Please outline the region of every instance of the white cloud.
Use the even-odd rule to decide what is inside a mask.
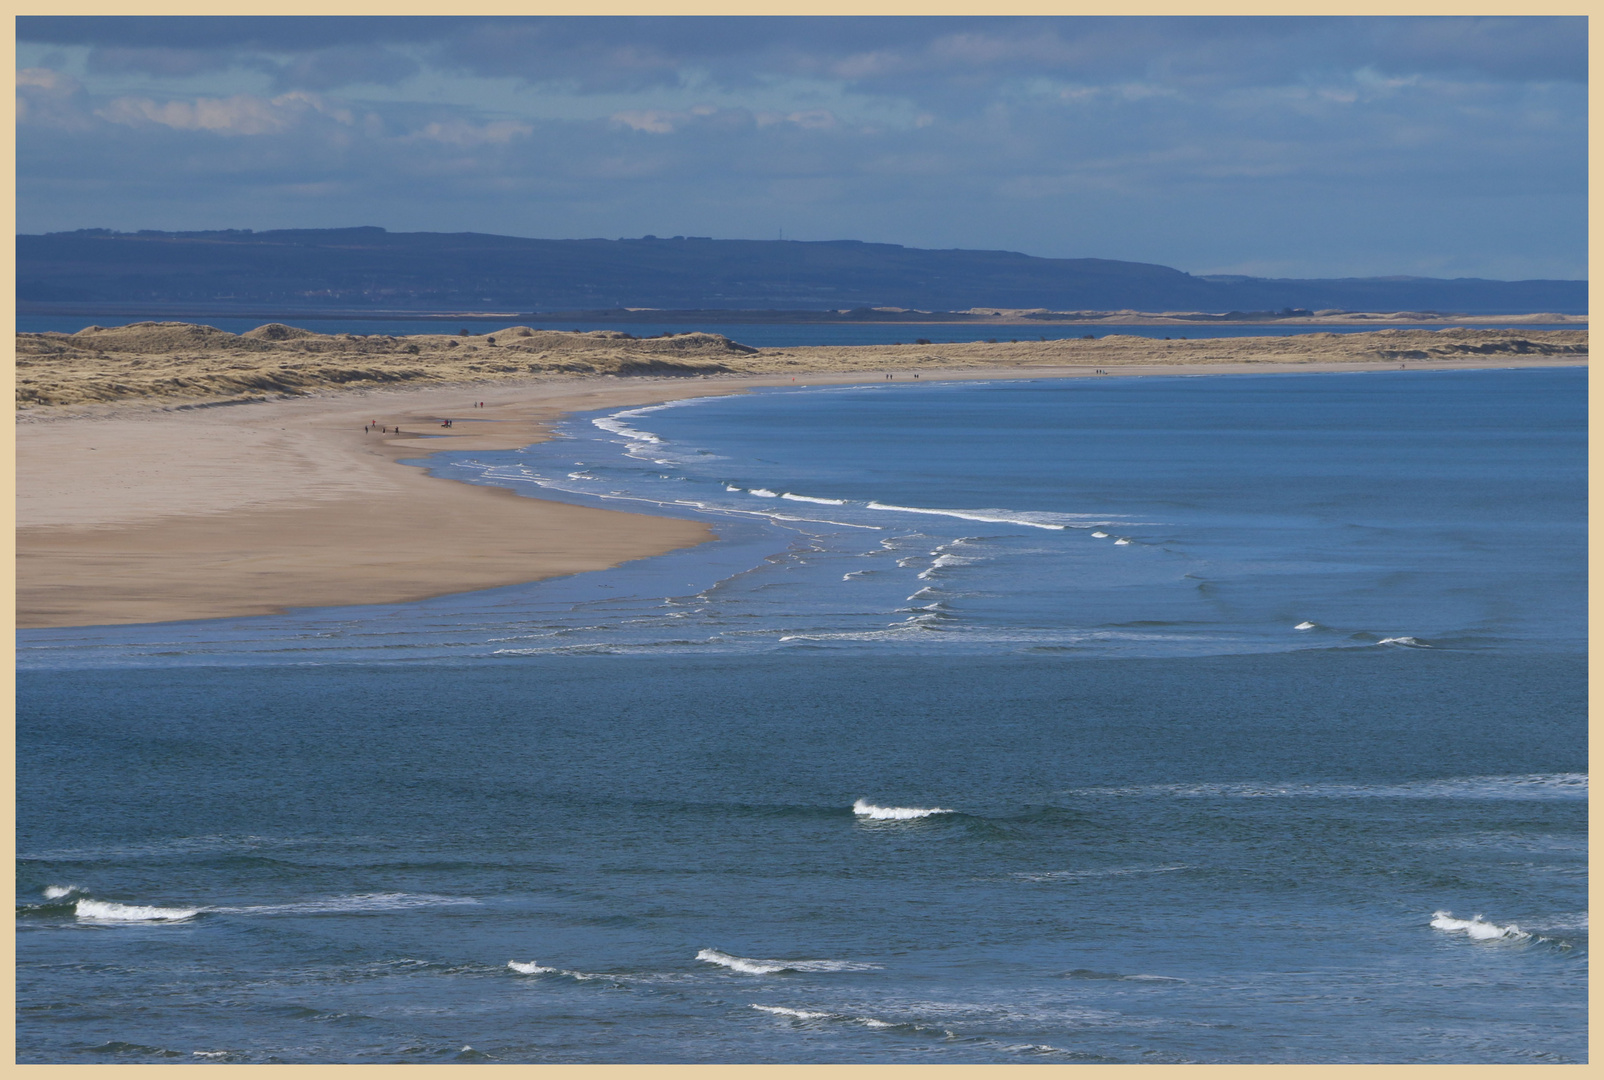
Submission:
[[[613,114],[610,118],[614,123],[638,131],[659,134],[668,134],[675,130],[676,125],[684,119],[684,114],[655,110],[624,110]]]
[[[507,144],[515,138],[531,135],[534,129],[530,124],[507,120],[492,121],[484,124],[475,124],[460,118],[443,122],[437,121],[429,123],[408,138],[425,139],[456,146],[468,146],[490,144]]]
[[[24,68],[17,72],[16,80],[19,87],[32,87],[54,93],[71,93],[79,88],[77,81],[61,72],[47,68]]]
[[[176,129],[236,136],[274,134],[290,129],[311,114],[321,114],[347,126],[355,122],[353,114],[347,109],[332,106],[316,95],[295,91],[269,99],[245,94],[224,98],[171,99],[162,103],[149,98],[124,96],[114,99],[95,113],[109,122],[131,126],[154,124]]]

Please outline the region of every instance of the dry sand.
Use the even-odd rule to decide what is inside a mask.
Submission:
[[[975,378],[1339,370],[1580,364],[1586,360],[1586,331],[1520,332],[1453,330],[1166,342],[1118,335],[1091,341],[754,350],[705,333],[642,341],[615,335],[508,330],[476,338],[328,338],[268,328],[241,337],[177,323],[69,335],[18,335],[18,622],[25,627],[147,622],[268,613],[292,607],[397,602],[597,569],[695,544],[712,535],[702,524],[570,506],[430,477],[395,461],[445,449],[499,449],[529,445],[563,412],[628,406],[770,385],[849,383],[884,377]],[[362,431],[373,420],[405,436]]]

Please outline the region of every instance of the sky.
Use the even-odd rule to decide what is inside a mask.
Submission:
[[[394,231],[469,231],[552,238],[662,236],[859,241],[1155,262],[1191,272],[1282,277],[1406,276],[1586,278],[1586,21],[1578,18],[950,18],[586,17],[474,18],[18,17],[18,231],[28,233],[86,228],[187,230],[381,226]]]

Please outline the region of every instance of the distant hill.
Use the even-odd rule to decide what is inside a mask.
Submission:
[[[364,226],[350,229],[123,233],[97,229],[17,237],[17,298],[23,310],[140,305],[222,311],[230,309],[541,312],[612,308],[834,310],[883,306],[945,311],[978,307],[1098,310],[1279,311],[1283,309],[1456,312],[1469,314],[1586,313],[1586,281],[1381,278],[1301,280],[1195,276],[1161,265],[1098,259],[1047,259],[1007,251],[929,250],[854,241],[745,241],[690,237],[626,239],[544,240],[471,233],[395,233]]]

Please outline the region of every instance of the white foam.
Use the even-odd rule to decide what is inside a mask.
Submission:
[[[811,497],[787,492],[780,495],[782,499],[816,504],[840,506],[845,504],[845,500]]]
[[[508,961],[507,968],[522,974],[536,974],[555,973],[560,969],[542,966],[534,961],[526,962]]]
[[[776,1015],[798,1020],[829,1020],[834,1022],[860,1024],[871,1029],[883,1029],[904,1026],[870,1017],[854,1016],[836,1013],[801,1010],[778,1006],[769,1006],[752,1004],[753,1009]],[[910,1025],[916,1028],[920,1025]]]
[[[1068,525],[1042,520],[1047,517],[1074,517],[1078,515],[1062,515],[1037,512],[1020,512],[1003,509],[946,509],[898,506],[871,501],[866,506],[871,510],[951,517],[989,523],[1021,525],[1052,530],[1064,530]]]
[[[206,911],[225,914],[329,914],[403,910],[424,907],[474,905],[479,903],[477,899],[428,894],[386,893],[358,894],[276,904],[209,907]]]
[[[716,949],[704,948],[695,955],[697,960],[725,967],[744,974],[772,974],[786,971],[801,972],[841,972],[879,970],[881,965],[860,962],[832,960],[781,960],[748,958],[728,954]]]
[[[100,922],[176,922],[190,919],[200,912],[201,908],[169,908],[153,906],[131,905],[87,899],[81,899],[76,902],[75,913],[79,919]]]
[[[778,498],[777,492],[762,488],[749,489],[748,493],[754,496],[764,498]]]
[[[1099,530],[1097,531],[1093,531],[1090,535],[1094,538],[1108,538],[1110,534]]]
[[[53,885],[46,887],[43,891],[43,895],[46,899],[51,900],[63,898],[75,892],[81,891],[77,885],[71,885],[63,886]]]
[[[1377,645],[1387,645],[1392,644],[1420,648],[1430,648],[1432,647],[1411,636],[1397,636],[1384,638],[1376,642]]]
[[[1301,631],[1305,631],[1314,629],[1318,627],[1318,624],[1310,621],[1302,621],[1294,627],[1294,630]]]
[[[953,813],[950,809],[934,808],[884,807],[872,804],[863,799],[859,799],[854,803],[852,808],[855,815],[875,820],[910,820],[926,818],[935,815]]]
[[[209,1059],[220,1058],[228,1056],[228,1051],[198,1051],[192,1051],[192,1056]]]
[[[940,571],[951,567],[973,565],[977,560],[949,554],[940,554],[928,568],[917,575],[919,580],[929,580]]]
[[[615,413],[610,417],[594,419],[591,423],[597,428],[623,437],[637,444],[662,444],[663,440],[651,433],[638,430],[618,421],[618,417],[632,417],[639,414],[639,411]]]
[[[826,1012],[820,1012],[800,1010],[777,1006],[769,1006],[757,1004],[752,1004],[751,1008],[771,1014],[806,1020],[821,1019],[831,1019],[834,1014]]]
[[[725,490],[728,492],[741,492],[743,489],[737,486],[726,485]]]
[[[1115,546],[1121,546],[1128,545],[1132,542],[1127,538],[1121,538],[1115,540]]]
[[[1429,925],[1433,928],[1449,932],[1461,932],[1473,940],[1522,940],[1530,938],[1530,934],[1521,930],[1514,924],[1502,926],[1484,921],[1479,914],[1468,920],[1454,918],[1448,911],[1436,911]]]
[[[666,441],[651,433],[632,428],[623,422],[668,409],[703,403],[708,399],[691,398],[621,411],[599,419],[594,419],[590,422],[600,430],[621,436],[638,444],[662,444]]]

